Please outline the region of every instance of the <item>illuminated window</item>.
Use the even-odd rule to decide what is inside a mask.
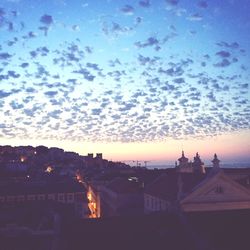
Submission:
[[[92,195],[89,191],[87,195],[89,201],[93,200],[92,199]]]
[[[50,173],[54,170],[53,169],[51,166],[48,166],[45,171],[45,172]]]
[[[23,162],[27,159],[26,158],[22,156],[20,159],[21,162]]]

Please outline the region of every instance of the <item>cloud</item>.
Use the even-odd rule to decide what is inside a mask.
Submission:
[[[129,15],[133,15],[134,11],[134,10],[133,6],[129,5],[126,5],[124,6],[120,9],[122,13],[123,12],[125,14]]]
[[[138,48],[143,48],[147,47],[154,46],[154,47],[156,51],[160,49],[159,43],[160,44],[159,40],[155,37],[151,36],[152,37],[147,38],[147,40],[143,42],[140,41],[136,42],[135,41],[135,46]]]
[[[87,62],[86,67],[91,68],[98,71],[100,70],[98,64],[94,63],[88,63]]]
[[[92,114],[95,115],[100,115],[102,111],[102,109],[98,108],[94,108],[96,109],[92,109]]]
[[[85,46],[85,51],[90,54],[94,53],[93,52],[93,47],[87,46]]]
[[[159,60],[159,57],[149,58],[151,57],[146,57],[140,54],[139,53],[138,59],[137,57],[139,63],[141,64],[139,65],[144,65],[148,64],[152,65],[153,64],[158,60]]]
[[[239,84],[239,87],[243,89],[248,89],[249,88],[249,84],[247,83],[242,83],[244,84]]]
[[[49,117],[51,117],[55,119],[59,119],[60,118],[60,114],[63,112],[60,110],[53,110],[55,111],[48,112],[47,115]]]
[[[52,16],[46,14],[42,16],[41,15],[40,21],[41,23],[45,25],[46,26],[40,26],[39,29],[43,31],[45,36],[47,36],[49,28],[53,23],[53,19]]]
[[[8,77],[17,78],[21,77],[19,76],[21,75],[15,72],[16,71],[10,70],[12,71],[8,71]]]
[[[158,73],[159,73],[168,74],[166,75],[172,76],[174,77],[183,75],[184,71],[181,66],[176,66],[178,67],[173,67],[166,69],[166,70],[161,67],[158,69]]]
[[[102,30],[104,34],[108,37],[115,38],[119,36],[120,35],[128,34],[128,32],[132,31],[134,27],[124,26],[121,25],[117,22],[111,19],[106,19],[106,20],[102,22]]]
[[[202,15],[198,13],[194,13],[196,14],[189,15],[187,18],[187,20],[192,21],[202,21],[203,19]]]
[[[4,60],[9,59],[13,56],[8,53],[4,52],[3,52],[1,53],[0,54],[0,60]]]
[[[174,6],[178,5],[179,1],[180,0],[165,0],[165,2],[169,5]]]
[[[185,83],[185,79],[183,78],[176,78],[172,80],[174,81],[172,82],[180,84],[182,83]]]
[[[231,56],[230,52],[226,51],[222,51],[224,50],[217,52],[216,55],[217,55],[224,58],[226,57],[230,57]]]
[[[0,17],[4,17],[6,14],[5,10],[2,8],[0,8]]]
[[[117,58],[114,60],[109,60],[108,62],[110,67],[114,67],[118,65],[121,65],[121,61]]]
[[[184,1],[165,1],[165,10],[156,12],[161,7],[150,0],[139,0],[134,2],[123,3],[118,8],[109,2],[110,15],[101,16],[101,12],[81,16],[71,23],[64,15],[55,15],[62,20],[55,21],[53,17],[47,14],[41,16],[38,27],[29,24],[23,11],[19,16],[7,8],[0,11],[0,28],[3,34],[0,49],[0,79],[2,86],[0,93],[0,108],[6,122],[0,126],[5,129],[6,134],[12,133],[17,135],[23,132],[16,127],[14,123],[37,132],[36,137],[79,140],[140,141],[162,140],[168,137],[178,139],[210,136],[244,127],[249,128],[248,116],[249,110],[248,92],[249,86],[246,67],[247,51],[240,47],[241,36],[236,37],[239,41],[217,41],[215,51],[211,40],[207,40],[207,49],[195,50],[192,44],[208,34],[207,27],[194,23],[186,29],[186,35],[191,29],[190,45],[178,47],[182,40],[180,25],[188,20],[199,21],[208,16],[208,1],[197,0],[187,9],[179,8],[185,6]],[[46,34],[53,25],[55,34],[65,32],[59,40],[51,36],[51,41],[41,36],[42,31]],[[171,22],[176,18],[181,22],[175,27]],[[20,53],[16,53],[17,49],[21,49]],[[139,49],[134,51],[133,46]],[[230,90],[230,99],[227,94]],[[13,124],[11,129],[8,124]],[[171,13],[164,11],[169,9]],[[216,33],[218,27],[214,27]]]
[[[29,65],[29,63],[23,63],[19,65],[21,66],[19,67],[23,68],[27,68]]]
[[[10,93],[12,92],[6,92],[2,90],[0,90],[0,97],[3,98],[7,97],[12,94]]]
[[[209,6],[208,5],[207,1],[199,1],[197,4],[198,7],[205,9]]]
[[[139,0],[139,4],[141,7],[148,8],[151,6],[150,0],[141,0],[140,2]]]
[[[10,107],[11,105],[12,109],[16,110],[17,109],[21,109],[25,106],[21,103],[17,103],[19,102],[13,100],[10,102]]]
[[[41,15],[40,22],[48,26],[51,26],[49,25],[53,24],[53,20],[52,16],[46,14],[42,16]]]
[[[85,79],[89,81],[93,81],[94,80],[96,76],[92,75],[87,69],[83,68],[82,69],[73,71],[73,73],[81,74],[84,78]]]
[[[16,44],[17,43],[19,39],[16,37],[14,37],[13,40],[8,40],[7,43],[8,46],[12,46]]]
[[[52,98],[59,93],[57,92],[59,91],[48,91],[43,93],[50,98]]]
[[[33,93],[37,92],[35,88],[31,87],[29,87],[24,90],[28,93]]]
[[[23,111],[25,115],[31,117],[35,117],[38,113],[39,115],[39,111],[42,111],[44,108],[45,104],[34,104],[32,108],[24,108]]]
[[[232,49],[238,49],[239,48],[239,44],[236,42],[230,43],[223,41],[217,43],[215,44],[221,47],[224,47]]]
[[[128,111],[137,106],[136,105],[135,103],[124,103],[123,101],[122,105],[123,106],[119,108],[120,113],[121,112]]]
[[[213,65],[216,67],[226,67],[230,65],[231,64],[229,60],[227,59],[223,59],[223,60]]]

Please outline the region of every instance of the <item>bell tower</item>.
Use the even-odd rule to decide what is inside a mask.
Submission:
[[[213,163],[213,168],[220,168],[220,160],[218,158],[216,153],[214,154],[214,158],[211,162]]]

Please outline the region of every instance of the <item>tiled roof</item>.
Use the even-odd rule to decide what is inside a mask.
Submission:
[[[122,194],[126,194],[139,193],[141,190],[140,184],[139,183],[134,181],[130,181],[126,178],[123,178],[120,177],[116,178],[107,185],[106,188],[110,189],[114,192]]]
[[[172,173],[170,174],[164,174],[157,178],[155,181],[148,185],[146,189],[145,188],[145,193],[166,200],[173,201],[177,199],[177,196],[179,188],[178,186],[181,180],[182,186],[182,193],[188,193],[199,183],[207,176],[205,175],[196,175],[192,173]]]
[[[182,194],[187,195],[200,185],[209,178],[210,178],[219,171],[221,171],[227,176],[234,180],[243,186],[250,189],[250,168],[224,168],[219,169],[215,172],[213,168],[206,168],[206,174],[182,173],[172,172],[166,173],[168,174],[163,174],[157,178],[150,184],[145,188],[145,193],[162,199],[172,201],[176,200],[179,188],[178,186],[181,182],[182,186]]]
[[[34,182],[30,182],[26,181],[28,182],[7,183],[1,184],[0,187],[0,195],[17,195],[38,194],[59,193],[87,192],[86,191],[85,187],[81,184],[74,181],[70,182],[64,182],[48,183],[44,182],[42,183]]]
[[[177,180],[177,175],[175,174],[164,174],[160,176],[154,181],[146,187],[145,192],[145,193],[165,200],[169,200],[171,201],[176,199],[178,191]]]

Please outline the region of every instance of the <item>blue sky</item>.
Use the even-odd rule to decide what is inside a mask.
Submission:
[[[227,135],[239,142],[243,134],[249,138],[249,119],[250,115],[249,94],[249,78],[250,20],[248,16],[250,5],[248,0],[196,1],[179,0],[100,1],[73,1],[55,0],[45,1],[17,0],[1,0],[0,5],[0,109],[1,113],[0,128],[0,142],[16,144],[39,143],[62,145],[70,143],[114,143],[167,143],[180,140],[179,145],[187,145],[189,140],[196,139],[197,148],[200,141]],[[246,156],[250,149],[249,143],[241,143],[243,150]],[[99,149],[105,151],[105,147]]]

